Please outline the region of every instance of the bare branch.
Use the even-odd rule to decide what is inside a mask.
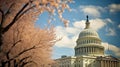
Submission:
[[[33,62],[34,61],[30,61],[26,62],[22,62],[22,65],[19,67],[23,67],[28,64]]]
[[[12,3],[8,9],[5,14],[5,16],[10,13],[10,9],[14,6],[15,3]]]
[[[9,48],[9,50],[6,54],[7,59],[10,59],[9,54],[11,52],[12,48],[14,48],[17,43],[21,42],[21,40],[17,40],[19,41],[15,42],[11,48],[10,50]]]
[[[1,47],[3,43],[2,42],[2,33],[3,27],[2,27],[4,20],[4,13],[0,8],[1,15],[2,13],[0,24],[0,50],[1,52]]]
[[[16,43],[17,44],[23,40],[19,40],[13,44],[12,49],[15,45],[16,47]]]
[[[28,51],[36,48],[34,45],[33,47],[26,49],[21,52],[17,55],[16,54],[15,58],[23,54]]]
[[[19,18],[21,17],[28,11],[34,8],[35,6],[35,5],[31,7],[30,7],[20,14],[17,19],[21,19]]]
[[[24,9],[30,4],[28,3],[27,3],[22,7],[21,11],[20,9],[19,11],[14,18],[10,23],[11,24],[9,24],[4,28],[2,32],[3,34],[7,31],[8,31],[11,26],[12,28],[13,23],[14,25],[18,19],[17,19],[21,12],[25,10]]]
[[[25,60],[31,57],[32,56],[28,56],[23,58],[19,61],[19,64],[23,62]]]
[[[2,28],[2,25],[4,21],[4,13],[0,8],[0,11],[2,15],[0,23],[0,28]]]
[[[34,45],[33,47],[26,49],[22,51],[18,54],[12,58],[7,60],[6,62],[12,61],[13,60],[26,52],[30,51],[28,50],[36,49],[36,47]]]
[[[15,58],[14,63],[14,67],[16,67],[23,63],[24,61],[25,63],[25,59],[26,60],[32,56],[27,56],[25,57],[20,60],[19,61],[19,58],[17,62]]]

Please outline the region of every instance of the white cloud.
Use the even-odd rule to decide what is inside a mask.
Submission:
[[[106,20],[105,21],[109,23],[113,24],[113,22],[110,18],[106,18]]]
[[[103,19],[93,19],[89,21],[90,23],[90,27],[95,30],[97,31],[106,25],[107,22],[106,19],[102,20]],[[83,20],[82,21],[78,21],[73,24],[74,26],[81,29],[85,28],[85,22],[87,21]]]
[[[120,24],[119,23],[118,28],[120,28]]]
[[[95,20],[91,20],[91,23],[92,29],[98,30],[105,26],[106,24],[107,23],[103,20],[101,19],[93,19]]]
[[[94,17],[100,17],[101,15],[100,11],[103,11],[105,9],[99,6],[94,6],[90,5],[88,6],[80,6],[80,10],[84,12],[84,13]]]
[[[111,4],[106,7],[97,6],[91,5],[86,5],[88,6],[84,5],[86,6],[82,5],[81,5],[79,10],[81,10],[85,15],[89,15],[95,17],[100,17],[101,16],[101,12],[103,12],[107,10],[108,10],[113,13],[118,12],[120,12],[120,4]]]
[[[63,38],[55,44],[55,45],[59,47],[63,47],[74,48],[76,43],[75,44],[75,40],[77,39],[77,36],[74,36],[79,34],[79,30],[77,28],[71,27],[66,28],[61,26],[57,26],[56,29],[56,34],[57,38]]]
[[[108,6],[108,7],[111,13],[112,12],[119,12],[120,10],[120,4],[112,4]]]
[[[102,46],[104,46],[106,51],[107,50],[108,50],[109,47],[109,51],[110,50],[114,52],[116,56],[120,56],[120,48],[114,45],[106,43],[102,43]]]
[[[74,48],[76,44],[76,41],[80,32],[85,28],[85,24],[86,20],[80,20],[82,21],[78,21],[74,22],[72,27],[68,27],[66,28],[61,26],[57,26],[56,29],[56,34],[57,38],[62,38],[62,40],[58,41],[55,45],[59,47],[63,47]],[[97,31],[105,26],[107,23],[106,19],[102,20],[104,19],[93,19],[95,20],[90,20],[91,28],[96,30]]]
[[[75,21],[73,24],[74,27],[81,29],[81,30],[85,28],[85,22],[87,21],[84,20],[80,20],[82,21]]]
[[[115,36],[116,34],[115,30],[111,28],[107,28],[109,29],[106,29],[107,33],[106,35],[111,36]]]

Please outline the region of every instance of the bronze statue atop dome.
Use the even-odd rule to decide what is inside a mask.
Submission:
[[[88,15],[85,17],[87,18],[86,22],[86,26],[85,29],[88,29],[90,25],[89,18],[88,20]]]

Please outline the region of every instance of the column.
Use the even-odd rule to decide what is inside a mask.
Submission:
[[[83,48],[82,46],[82,55],[84,53]]]
[[[92,52],[92,46],[91,48],[91,54]]]
[[[93,51],[94,47],[92,47],[92,53],[94,53],[94,49]]]
[[[100,48],[101,55],[102,53],[103,55],[102,51],[102,48]]]
[[[86,53],[88,53],[88,47],[86,47]]]
[[[92,53],[92,48],[90,46],[90,53]]]
[[[109,67],[111,67],[111,61],[110,59]]]
[[[95,53],[97,53],[97,48],[95,46]]]
[[[84,55],[85,53],[85,46],[84,48]]]
[[[98,54],[102,53],[100,52],[100,48],[98,48]]]
[[[80,55],[82,52],[82,48],[80,46]]]
[[[108,60],[108,67],[110,67],[110,60]]]
[[[118,67],[118,65],[120,62],[116,61],[116,67]]]
[[[84,47],[85,55],[86,53],[86,47]]]
[[[81,50],[80,54],[82,54],[82,48],[81,46]]]
[[[92,52],[92,46],[91,48],[91,54]]]
[[[115,62],[113,60],[113,67],[115,67]]]
[[[84,47],[82,47],[83,53],[84,55]]]
[[[87,46],[86,48],[86,54],[87,52]]]
[[[91,53],[90,50],[90,46],[89,49],[89,53]]]
[[[116,61],[113,63],[115,63],[115,67],[117,67]]]
[[[76,55],[78,55],[78,47],[76,50]]]
[[[89,52],[89,46],[88,48],[88,54]]]
[[[106,60],[106,67],[108,67],[108,60]]]
[[[99,67],[103,67],[104,63],[103,65],[103,60],[101,60],[101,65],[100,63],[101,66]]]
[[[105,66],[103,67],[107,67],[106,64],[106,60],[104,60],[105,64],[104,62]]]
[[[75,50],[75,56],[76,54],[76,48]]]
[[[84,47],[84,52],[86,55],[86,47]]]
[[[105,67],[105,60],[103,60],[103,67]]]
[[[89,51],[87,46],[87,48],[87,54]]]
[[[112,60],[111,65],[111,67],[114,67],[114,62]]]
[[[116,62],[114,60],[114,67],[116,67]]]
[[[95,54],[96,52],[96,46],[95,48]]]
[[[93,53],[93,52],[92,48],[94,47],[91,47],[91,53]]]
[[[90,55],[91,53],[91,47],[89,49],[90,51]]]
[[[79,55],[81,52],[81,47],[79,50]]]
[[[96,53],[98,53],[98,50],[96,46]]]

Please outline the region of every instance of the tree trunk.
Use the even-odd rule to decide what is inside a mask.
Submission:
[[[3,43],[3,41],[2,38],[3,40],[2,35],[2,28],[0,24],[0,53],[2,51],[2,47],[1,47]]]
[[[5,64],[7,63],[1,62],[0,65],[1,63],[1,67],[5,67]]]

